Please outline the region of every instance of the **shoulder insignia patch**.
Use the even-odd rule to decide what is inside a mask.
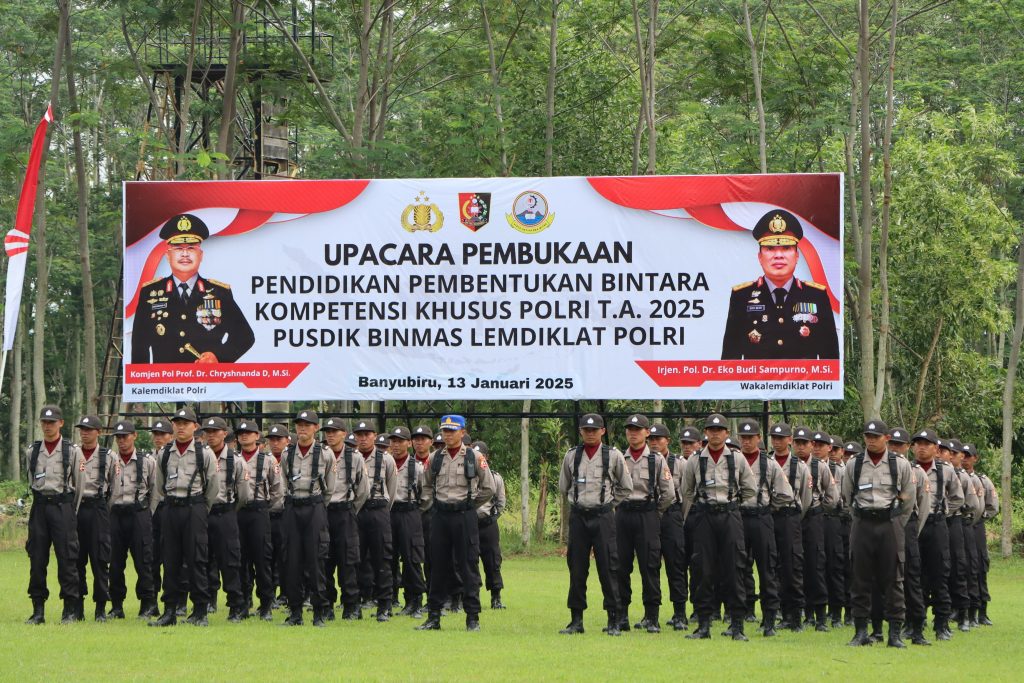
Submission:
[[[225,289],[230,289],[230,285],[220,281],[209,278],[205,278],[208,282],[216,286],[221,287]]]
[[[801,281],[805,284],[809,286],[823,291],[826,290],[826,286],[813,281]]]
[[[737,285],[733,287],[733,291],[738,291],[742,289],[746,288],[754,284],[754,281],[748,281]]]

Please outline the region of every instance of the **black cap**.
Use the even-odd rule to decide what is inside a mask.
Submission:
[[[169,219],[160,230],[159,237],[171,244],[198,244],[209,237],[209,230],[206,224],[201,219],[194,215],[185,213],[176,215]]]
[[[376,426],[372,420],[362,419],[356,422],[352,431],[355,434],[362,432],[377,432]]]
[[[169,434],[173,433],[170,420],[166,418],[159,418],[150,428],[150,432],[155,433],[162,433]]]
[[[704,429],[715,428],[728,429],[728,424],[726,418],[720,414],[714,413],[709,415],[704,421]]]
[[[579,428],[583,429],[594,428],[604,428],[605,424],[602,416],[592,413],[582,415],[579,424]]]
[[[633,414],[626,419],[625,428],[634,428],[649,429],[650,423],[646,416],[639,414]]]
[[[668,438],[669,432],[667,426],[661,423],[653,423],[650,428],[649,438],[652,437],[663,437]]]
[[[789,437],[793,435],[792,429],[789,424],[782,422],[771,426],[769,430],[769,436]]]
[[[909,433],[904,427],[893,427],[888,432],[891,442],[905,444],[910,442],[911,435]]]
[[[116,436],[121,435],[133,434],[136,433],[136,425],[130,420],[121,420],[116,423],[112,434]]]
[[[736,444],[731,437],[726,437],[725,442],[724,440],[725,445],[729,446],[731,447],[736,445]]]
[[[812,437],[813,433],[810,429],[804,426],[795,426],[793,429],[793,438],[795,441],[798,440],[810,441]]]
[[[488,447],[486,443],[482,441],[477,441],[472,444],[473,449],[481,453],[486,456],[490,455]]]
[[[912,441],[923,440],[935,444],[939,444],[940,440],[936,433],[930,429],[922,429],[911,436]]]
[[[199,421],[194,411],[188,407],[183,407],[178,409],[172,414],[171,419],[172,422],[182,420],[192,422],[198,424]]]
[[[737,431],[738,435],[743,436],[755,436],[760,434],[760,426],[756,421],[750,420],[742,420]]]
[[[411,435],[410,430],[404,426],[398,426],[390,429],[388,436],[389,439],[396,439],[411,440]]]
[[[433,433],[430,427],[426,425],[417,425],[412,431],[412,437],[414,438],[418,436],[424,436],[429,438],[433,438]]]
[[[298,411],[293,421],[294,422],[304,422],[317,425],[319,426],[319,418],[316,412],[310,409]]]
[[[323,430],[338,430],[347,432],[349,431],[347,423],[339,417],[328,417],[323,426]]]
[[[282,424],[273,424],[267,431],[266,437],[270,438],[272,437],[289,438],[289,433],[287,427]]]
[[[471,438],[470,438],[468,434],[464,434],[462,438],[462,442],[464,446],[469,446],[473,443]]]
[[[966,443],[962,447],[962,451],[966,457],[978,457],[978,452],[973,444]]]
[[[798,219],[791,213],[782,209],[775,209],[764,214],[755,225],[752,231],[753,236],[761,246],[795,246],[803,237],[802,227]]]
[[[818,443],[824,443],[831,444],[830,436],[826,433],[821,431],[817,431],[813,433],[811,440]]]
[[[888,427],[882,420],[870,420],[866,422],[862,431],[863,434],[878,435],[886,435],[888,432]]]
[[[949,447],[951,451],[958,452],[963,452],[963,446],[961,442],[956,439],[952,439],[947,443],[949,443]]]
[[[205,418],[202,423],[202,429],[207,430],[223,430],[227,431],[229,427],[227,423],[223,418],[214,416],[214,417]]]
[[[251,419],[243,419],[234,430],[235,433],[247,432],[258,433],[260,432],[260,428],[257,422]]]
[[[938,443],[939,449],[952,450],[952,446],[951,441],[945,439],[939,438]]]
[[[381,446],[385,446],[389,443],[387,437],[383,434],[379,434],[375,441],[376,445]]]
[[[861,453],[863,449],[859,443],[854,441],[848,441],[843,447],[845,452],[854,455]]]
[[[435,436],[434,441],[435,444],[439,445],[444,443],[443,434],[439,431],[437,435]]]
[[[101,423],[97,415],[84,415],[75,426],[79,428],[96,429],[101,429]]]
[[[701,440],[700,434],[695,427],[687,426],[683,428],[680,434],[680,441],[696,443]]]
[[[349,433],[345,438],[344,442],[347,446],[354,447],[356,444],[355,437],[354,433]]]
[[[62,412],[59,406],[52,404],[41,407],[39,419],[41,421],[58,421],[63,420]]]

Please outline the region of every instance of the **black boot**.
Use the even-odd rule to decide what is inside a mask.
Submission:
[[[694,632],[684,636],[688,639],[711,639],[710,626],[711,621],[709,617],[700,616],[698,620],[698,627]]]
[[[40,599],[33,599],[33,613],[24,623],[27,625],[40,625],[45,623],[45,601]]]
[[[243,609],[239,607],[230,607],[228,616],[227,621],[231,623],[241,623],[248,614],[243,612]]]
[[[179,617],[186,617],[188,613],[187,610],[187,605],[184,601],[183,603],[177,606],[175,614]]]
[[[772,637],[777,635],[775,627],[775,610],[766,610],[761,624],[761,629],[763,632],[764,637]]]
[[[815,607],[815,631],[820,632],[828,632],[829,630],[826,621],[826,608],[824,605]]]
[[[978,627],[980,624],[978,620],[978,609],[975,607],[971,607],[968,611],[968,619],[969,625],[973,628]]]
[[[729,624],[721,634],[722,636],[727,637],[732,637],[735,631],[735,621],[730,620]]]
[[[803,631],[803,627],[801,619],[801,610],[798,608],[791,613],[788,618],[789,623],[787,628],[793,632],[798,633]]]
[[[376,621],[382,623],[389,621],[391,617],[391,611],[386,602],[382,602],[378,607],[376,617]]]
[[[680,631],[687,630],[688,626],[688,621],[686,615],[686,607],[685,603],[679,603],[674,605],[674,613],[672,619],[667,623],[675,630]]]
[[[329,608],[321,606],[313,607],[313,618],[312,623],[314,627],[321,628],[326,626],[327,611]]]
[[[901,637],[903,623],[899,621],[890,621],[889,628],[889,633],[887,646],[893,648],[905,648],[906,646],[902,640],[902,635]]]
[[[744,619],[734,617],[732,620],[732,640],[745,642],[749,640],[744,633]]]
[[[158,617],[159,613],[156,601],[151,598],[142,600],[138,616],[142,618]],[[108,617],[119,618],[124,618],[123,603],[114,602]]]
[[[422,631],[433,630],[440,630],[441,628],[440,620],[441,616],[440,612],[430,611],[426,621],[415,628]]]
[[[342,620],[362,620],[362,610],[359,604],[344,605],[343,611]]]
[[[78,599],[64,599],[64,604],[61,621],[60,623],[65,625],[74,623],[79,621],[77,614],[78,606],[77,607]]]
[[[843,625],[845,626],[849,626],[853,625],[853,621],[852,612],[850,607],[846,607],[844,612]]]
[[[323,608],[323,614],[326,621],[331,622],[336,620],[336,616],[335,611],[333,605],[329,605]]]
[[[580,634],[584,633],[583,616],[583,610],[571,610],[571,619],[568,625],[560,631],[560,634],[567,635]]]
[[[989,626],[993,625],[987,613],[987,602],[982,602],[979,607],[978,620],[979,625],[985,626]]]
[[[958,630],[962,632],[970,632],[970,626],[967,614],[967,610],[964,610],[959,613],[958,626]]]
[[[456,594],[452,596],[451,602],[450,613],[455,614],[462,612],[462,607],[463,607],[461,594]]]
[[[187,617],[186,622],[194,626],[205,627],[209,625],[208,620],[208,604],[200,602],[194,604],[193,612]]]
[[[815,624],[814,607],[810,606],[805,606],[804,613],[804,626],[812,626]]]
[[[618,627],[619,631],[624,633],[630,631],[630,626],[628,616],[628,609],[624,609],[616,613],[619,615]]]
[[[873,642],[881,642],[885,639],[883,631],[883,620],[872,620],[872,631],[869,637],[871,638]]]
[[[936,640],[941,641],[947,641],[951,640],[952,635],[948,625],[948,620],[944,617],[935,617],[935,625],[934,625]]]
[[[95,606],[95,613],[94,617],[95,621],[100,622],[104,622],[107,620],[106,609],[106,601],[98,601]]]
[[[149,626],[162,627],[174,626],[177,622],[177,611],[176,606],[172,603],[165,603],[164,612],[159,616],[157,620],[148,623]]]
[[[479,632],[480,630],[479,614],[466,611],[466,630],[470,632]]]
[[[842,625],[841,607],[837,606],[832,606],[830,610],[830,616],[831,628],[835,629],[841,627]]]
[[[501,600],[500,589],[496,589],[491,592],[492,593],[491,600],[491,609],[501,610],[506,608]]]
[[[747,623],[757,623],[757,619],[753,607],[749,607],[743,620]]]
[[[303,611],[301,607],[289,610],[289,615],[281,625],[286,627],[299,626],[303,626]]]
[[[851,646],[871,646],[874,642],[868,634],[867,629],[868,620],[863,618],[855,618],[854,621],[855,633],[848,645]]]
[[[649,633],[660,633],[661,631],[659,620],[659,606],[645,606],[644,629]]]
[[[613,610],[609,610],[607,613],[608,617],[607,625],[603,630],[608,636],[618,636],[622,634],[619,627],[620,621],[617,612]]]
[[[910,639],[912,644],[922,646],[929,646],[932,644],[923,636],[924,625],[924,621],[922,618],[921,620],[917,620],[911,623]]]
[[[258,615],[261,620],[270,622],[273,618],[271,605],[265,602],[261,602],[260,607],[259,605]]]
[[[400,616],[411,616],[421,608],[422,602],[422,597],[419,595],[415,595],[406,597],[406,605],[399,613]]]

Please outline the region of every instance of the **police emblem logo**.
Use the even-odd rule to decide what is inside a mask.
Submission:
[[[506,218],[510,226],[519,231],[528,234],[535,234],[549,228],[555,217],[555,213],[549,212],[549,206],[545,197],[536,191],[529,190],[518,195],[515,200],[512,207],[512,213],[506,214]]]
[[[424,191],[420,191],[413,203],[406,206],[401,215],[401,226],[410,233],[420,231],[437,232],[443,227],[444,215],[435,203],[429,203],[430,199]]]
[[[188,217],[183,215],[179,219],[176,224],[177,230],[181,232],[185,232],[189,231],[192,227],[191,221]]]
[[[460,222],[466,227],[475,232],[486,225],[489,221],[491,201],[491,193],[474,193],[459,193],[458,197]]]
[[[776,214],[770,222],[768,227],[771,232],[776,234],[784,232],[787,228],[786,222],[780,214]]]

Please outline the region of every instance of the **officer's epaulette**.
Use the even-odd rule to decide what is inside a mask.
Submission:
[[[165,278],[161,277],[157,277],[157,278],[151,280],[143,284],[142,287],[147,287],[155,284],[165,279]]]
[[[821,290],[826,290],[826,286],[813,281],[801,281],[805,284],[811,287]]]
[[[209,278],[206,278],[206,281],[214,285],[221,287],[225,289],[230,289],[230,285],[220,281]]]
[[[749,281],[737,285],[733,287],[733,291],[738,291],[742,289],[746,288],[754,284],[754,281]]]

